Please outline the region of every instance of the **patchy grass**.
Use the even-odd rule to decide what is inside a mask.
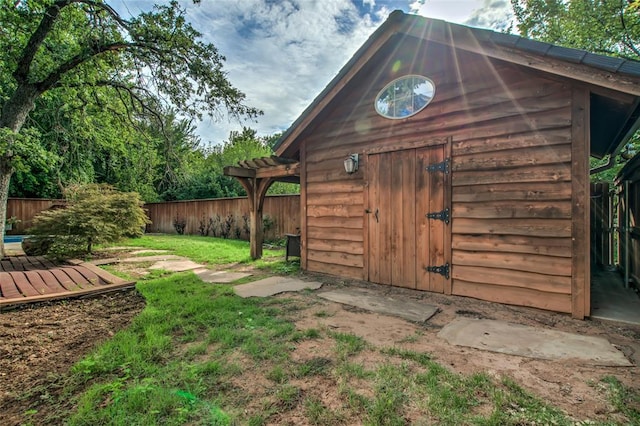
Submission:
[[[119,244],[123,246],[141,247],[158,250],[167,250],[176,255],[186,257],[196,262],[201,262],[211,264],[219,264],[246,263],[251,262],[249,242],[241,240],[223,239],[219,238],[187,235],[145,235],[139,238],[125,240],[125,241]],[[276,257],[284,257],[284,251],[280,250],[272,250],[264,249],[264,259],[268,259]]]
[[[290,341],[295,332],[293,324],[281,315],[281,308],[290,302],[284,299],[276,303],[267,299],[243,299],[234,295],[230,286],[217,286],[205,285],[193,274],[183,273],[139,283],[138,287],[147,300],[147,306],[128,329],[121,331],[90,355],[75,365],[72,372],[72,384],[66,392],[77,395],[77,410],[68,421],[70,425],[113,424],[181,424],[194,421],[209,424],[229,424],[231,417],[220,408],[230,409],[229,397],[234,393],[228,382],[234,376],[242,373],[245,367],[238,367],[233,360],[238,350],[252,361],[279,364],[288,362]],[[278,405],[288,406],[297,401],[295,392],[284,386],[277,395]],[[305,337],[296,334],[297,339]]]
[[[511,378],[496,379],[484,373],[469,375],[456,374],[435,361],[430,354],[399,348],[377,348],[358,335],[314,328],[296,330],[294,316],[314,303],[313,299],[257,298],[242,299],[234,295],[231,286],[205,284],[190,272],[147,277],[137,284],[148,305],[128,328],[118,333],[73,367],[58,405],[69,411],[61,411],[49,422],[74,425],[115,424],[120,425],[242,424],[255,425],[302,422],[314,425],[364,424],[373,425],[435,424],[450,425],[571,425],[576,421],[526,391]],[[173,249],[175,253],[203,262],[235,263],[248,256],[248,245],[230,240],[218,240],[208,237],[152,236],[130,241],[132,245]],[[612,376],[598,384],[607,396],[612,409],[630,424],[640,424],[640,396],[637,390],[628,389]],[[309,352],[302,358],[295,351],[305,344],[325,347],[320,356]],[[226,251],[226,255],[205,253],[206,249]],[[321,310],[314,315],[321,318],[332,315]],[[276,261],[277,269],[292,265]],[[423,336],[416,334],[405,341],[412,342]],[[190,255],[191,251],[200,253],[198,258]]]

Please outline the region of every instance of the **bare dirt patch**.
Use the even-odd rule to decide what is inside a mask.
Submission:
[[[27,305],[0,313],[0,418],[3,425],[21,424],[29,419],[39,425],[38,419],[43,419],[55,409],[47,402],[54,399],[52,392],[60,391],[64,376],[73,364],[81,359],[99,344],[112,336],[119,330],[127,326],[130,322],[144,307],[145,301],[136,290],[126,290],[89,298]]]
[[[415,324],[401,319],[373,313],[321,299],[309,309],[301,311],[295,325],[300,329],[315,328],[326,328],[337,332],[350,333],[363,337],[366,341],[378,348],[399,348],[431,354],[432,358],[453,371],[464,374],[486,372],[499,380],[504,377],[513,378],[521,386],[549,403],[567,412],[571,417],[581,420],[603,420],[616,421],[617,415],[615,408],[609,405],[604,388],[600,383],[603,377],[614,376],[627,386],[634,389],[640,389],[640,326],[596,320],[578,321],[568,316],[540,310],[508,306],[467,298],[441,295],[350,281],[333,280],[322,276],[313,278],[325,282],[324,289],[346,285],[364,286],[375,288],[383,294],[413,298],[439,307],[440,311],[425,324]],[[608,367],[591,365],[577,361],[553,361],[528,358],[451,345],[436,336],[439,330],[458,316],[499,320],[526,325],[606,338],[620,349],[634,365],[633,367]],[[315,352],[318,348],[310,344],[307,349]]]

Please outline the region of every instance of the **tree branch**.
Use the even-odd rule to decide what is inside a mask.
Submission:
[[[18,64],[14,73],[14,77],[19,83],[23,83],[27,82],[30,68],[36,53],[41,45],[49,34],[59,15],[61,10],[65,7],[69,5],[71,0],[57,0],[45,10],[43,17],[37,29],[33,33],[23,51],[23,56],[18,60]]]

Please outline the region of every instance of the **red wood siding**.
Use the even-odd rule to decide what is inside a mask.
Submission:
[[[572,292],[584,285],[584,277],[572,280],[575,227],[571,224],[575,214],[585,213],[572,205],[582,196],[574,194],[584,177],[576,184],[572,182],[572,157],[581,153],[575,147],[585,139],[576,138],[572,113],[572,87],[566,83],[519,67],[434,45],[427,47],[407,44],[400,53],[384,50],[334,100],[303,135],[306,152],[306,209],[308,270],[365,279],[371,266],[366,267],[368,251],[375,245],[362,218],[368,203],[367,161],[360,161],[360,170],[351,176],[345,173],[342,162],[349,153],[359,153],[363,160],[369,153],[397,151],[439,144],[446,138],[451,138],[451,192],[452,222],[449,226],[451,258],[452,293],[488,300],[566,312],[572,312]],[[435,82],[436,92],[432,103],[416,116],[401,120],[389,120],[376,115],[373,106],[375,95],[391,79],[408,73],[424,74]],[[389,208],[397,208],[393,197],[388,200]],[[412,61],[406,51],[417,52]],[[394,72],[393,63],[401,67]]]

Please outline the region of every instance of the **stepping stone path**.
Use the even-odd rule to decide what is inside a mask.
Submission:
[[[279,293],[299,291],[306,289],[310,289],[315,290],[320,288],[322,284],[318,282],[308,282],[295,278],[274,276],[253,282],[235,286],[234,290],[237,295],[244,298],[253,297],[268,297]]]
[[[203,267],[205,265],[202,265],[187,259],[174,259],[170,260],[166,260],[158,261],[148,268],[151,269],[160,269],[169,271],[174,272],[180,272],[198,269]]]
[[[230,283],[238,280],[244,278],[251,276],[251,274],[247,273],[240,272],[220,271],[215,271],[202,268],[204,269],[195,269],[193,272],[201,278],[204,282],[213,283]]]
[[[345,288],[332,291],[318,293],[319,297],[335,302],[353,306],[370,311],[383,314],[395,316],[414,322],[425,322],[439,311],[436,306],[431,305],[415,300],[404,298],[395,298],[368,291],[364,289],[354,288]]]
[[[495,352],[532,358],[555,360],[560,359],[576,361],[594,365],[615,366],[627,367],[632,365],[619,350],[612,345],[605,339],[600,337],[580,335],[554,330],[539,328],[493,320],[481,320],[465,318],[457,318],[447,325],[438,333],[439,337],[444,339],[451,344]]]

